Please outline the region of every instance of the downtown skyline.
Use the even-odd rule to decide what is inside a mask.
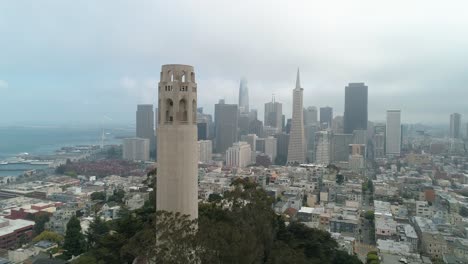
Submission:
[[[168,62],[179,62],[194,65],[199,71],[198,84],[204,88],[200,94],[200,106],[213,115],[215,103],[224,98],[228,104],[237,103],[240,77],[245,76],[249,83],[251,108],[258,109],[259,118],[263,117],[263,104],[269,102],[272,94],[281,102],[286,116],[291,117],[292,101],[290,90],[294,87],[295,69],[300,66],[304,91],[304,106],[333,106],[335,116],[344,113],[344,87],[350,82],[364,82],[369,88],[369,120],[384,121],[386,109],[401,109],[404,114],[402,123],[422,123],[448,125],[450,113],[458,112],[464,116],[468,115],[464,109],[466,59],[463,51],[468,41],[464,34],[467,21],[462,11],[465,4],[446,5],[425,2],[423,8],[417,3],[398,2],[383,4],[368,2],[360,8],[344,2],[339,9],[326,3],[293,6],[276,3],[266,6],[261,2],[242,2],[235,5],[221,1],[217,2],[192,3],[185,1],[174,1],[170,3],[143,3],[134,5],[104,1],[97,3],[60,3],[45,1],[40,4],[32,2],[26,3],[0,3],[0,33],[7,41],[0,43],[0,97],[2,101],[0,112],[9,113],[0,120],[0,125],[29,124],[76,124],[133,123],[134,105],[148,103],[156,104],[159,66]],[[184,14],[170,29],[163,25],[167,17],[163,9],[178,9]],[[116,14],[107,18],[105,10],[110,5]],[[297,15],[292,18],[282,14],[284,9]],[[209,6],[220,10],[208,14]],[[230,14],[243,13],[244,20]],[[358,16],[360,11],[366,11],[366,17]],[[439,14],[450,11],[450,17]],[[163,35],[174,36],[170,38],[159,38]],[[188,39],[191,47],[185,48]]]

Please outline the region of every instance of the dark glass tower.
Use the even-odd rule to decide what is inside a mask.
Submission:
[[[363,83],[349,83],[349,85],[345,87],[345,101],[344,124],[344,134],[352,134],[354,130],[367,130],[368,114],[368,87]]]

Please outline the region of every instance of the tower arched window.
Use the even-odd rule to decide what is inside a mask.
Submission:
[[[191,82],[195,82],[195,76],[194,72],[191,72]]]
[[[185,99],[181,99],[179,102],[179,110],[178,114],[179,120],[183,122],[187,122],[188,120],[187,104]]]
[[[173,121],[173,101],[171,99],[167,99],[166,102],[166,107],[165,122],[168,123],[172,123]]]
[[[181,82],[186,82],[186,75],[185,71],[183,71],[181,77]]]

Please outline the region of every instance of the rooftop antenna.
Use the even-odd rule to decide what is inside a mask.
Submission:
[[[274,104],[275,100],[275,94],[273,92],[272,97],[272,101]]]

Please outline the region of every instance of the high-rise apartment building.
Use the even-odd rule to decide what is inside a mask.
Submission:
[[[198,141],[199,158],[199,162],[204,163],[210,163],[208,162],[212,161],[212,141],[210,140],[202,140]]]
[[[215,132],[216,136],[215,147],[217,153],[225,153],[227,149],[233,145],[233,143],[237,142],[238,131],[238,117],[239,115],[238,110],[238,106],[234,104],[226,104],[224,100],[220,100],[218,104],[215,104]]]
[[[304,133],[303,108],[303,89],[300,84],[300,74],[298,68],[296,83],[296,87],[293,91],[293,106],[291,128],[290,134],[290,138],[288,150],[288,155],[287,164],[300,164],[305,162],[305,157],[306,149]]]
[[[256,134],[247,134],[249,135],[245,135],[241,136],[241,141],[246,142],[251,146],[251,152],[252,150],[251,158],[251,162],[254,163],[255,163],[256,153],[256,144],[258,137]]]
[[[363,83],[349,83],[349,85],[345,87],[345,101],[344,124],[344,134],[352,134],[354,130],[367,130],[368,114],[368,87]]]
[[[150,158],[150,140],[145,138],[125,138],[127,139],[123,139],[123,159],[127,160],[138,161],[148,161]]]
[[[450,115],[450,138],[457,138],[455,139],[461,138],[461,115],[458,113],[454,113]]]
[[[274,97],[273,96],[272,102],[269,102],[265,104],[264,120],[264,125],[276,128],[276,133],[281,132],[282,128],[282,104],[278,102],[276,102]]]
[[[394,155],[399,156],[401,153],[401,147],[402,141],[401,134],[402,136],[401,125],[401,110],[387,110],[386,131],[386,155]]]
[[[330,129],[332,128],[333,114],[333,109],[334,108],[326,106],[328,107],[321,107],[320,110],[320,123],[322,127],[330,128]]]
[[[145,138],[149,140],[150,144],[150,150],[155,150],[156,148],[155,139],[156,141],[154,126],[155,116],[154,118],[153,104],[142,104],[137,106],[136,119],[136,138]]]
[[[247,80],[244,78],[242,78],[240,82],[239,93],[239,110],[240,114],[248,114],[249,112],[249,93],[248,89]]]
[[[187,65],[162,65],[161,78],[158,87],[158,102],[160,115],[158,129],[158,165],[156,209],[189,215],[193,219],[198,218],[198,164],[197,121],[197,85],[195,81],[194,67]]]
[[[332,161],[332,152],[333,154],[332,145],[332,133],[331,131],[323,130],[325,131],[320,131],[316,133],[316,140],[315,147],[316,145],[315,158],[315,162],[318,164],[322,164],[327,165],[331,163]]]
[[[228,148],[226,151],[226,166],[233,167],[237,167],[242,168],[247,166],[251,164],[251,150],[252,152],[250,145],[246,142],[244,142],[240,141],[242,142],[237,142],[233,144],[233,146]]]

